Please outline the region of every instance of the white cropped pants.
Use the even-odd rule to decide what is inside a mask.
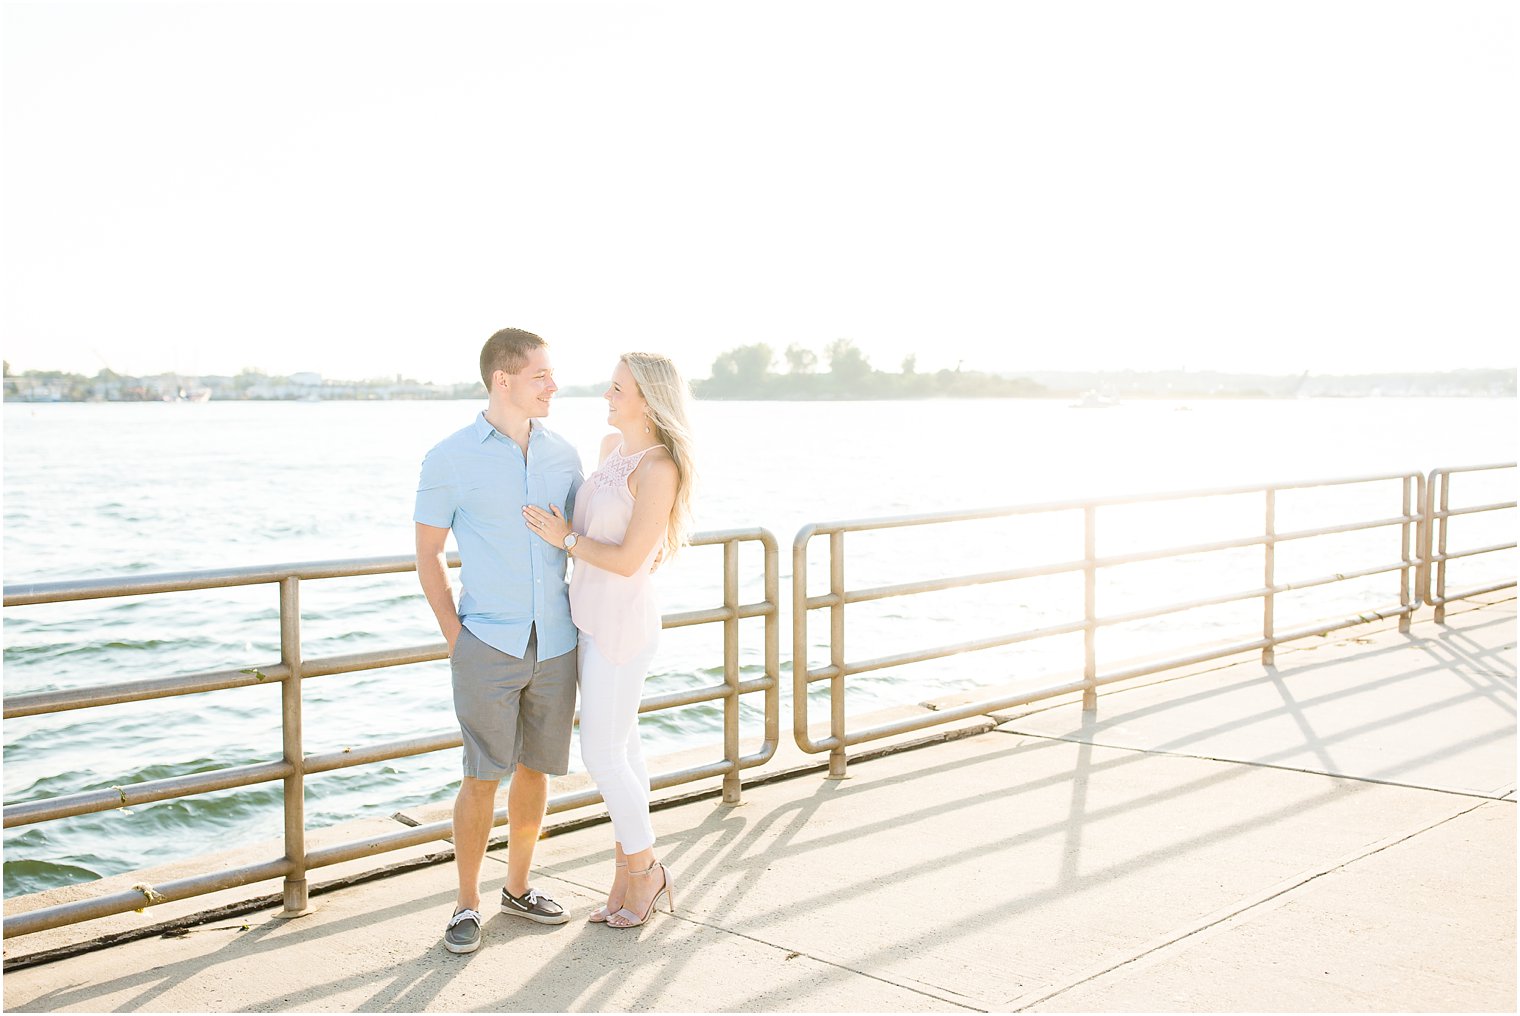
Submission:
[[[637,719],[643,683],[657,646],[653,644],[627,663],[616,664],[601,653],[592,637],[582,632],[579,639],[580,745],[582,759],[606,803],[613,824],[615,837],[626,854],[634,854],[653,845],[655,838],[649,818],[650,783],[640,743]]]

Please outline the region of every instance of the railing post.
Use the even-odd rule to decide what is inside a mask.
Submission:
[[[830,681],[831,703],[831,716],[830,729],[835,745],[830,751],[828,779],[838,780],[847,778],[845,742],[846,733],[845,682],[843,671],[845,660],[845,621],[844,532],[836,530],[830,533],[830,590],[832,601],[830,612],[831,637],[830,642],[830,661],[835,673]]]
[[[1445,612],[1447,563],[1445,557],[1447,551],[1448,519],[1446,513],[1449,507],[1449,495],[1450,473],[1439,472],[1435,473],[1439,480],[1439,517],[1435,520],[1438,533],[1437,555],[1439,559],[1436,565],[1434,622],[1444,623]]]
[[[283,750],[284,760],[294,771],[283,782],[285,857],[292,867],[283,884],[283,909],[279,917],[297,917],[311,912],[308,896],[304,832],[304,758],[302,728],[301,638],[299,597],[299,580],[293,575],[280,579],[281,660],[290,670],[281,688]]]
[[[1433,508],[1431,498],[1436,470],[1419,476],[1419,504],[1420,520],[1417,530],[1417,552],[1419,563],[1417,570],[1417,597],[1420,604],[1428,604],[1432,601],[1431,588],[1430,567],[1432,550],[1432,535],[1431,528]]]
[[[1402,611],[1399,622],[1399,631],[1406,634],[1410,631],[1411,619],[1411,569],[1414,565],[1411,559],[1412,537],[1409,519],[1414,498],[1414,476],[1408,475],[1401,481],[1402,497],[1402,511],[1405,521],[1400,527],[1401,537],[1401,559],[1405,565],[1400,570],[1400,603]]]
[[[739,805],[741,792],[739,720],[739,612],[738,541],[731,539],[723,543],[723,576],[724,606],[730,615],[723,621],[724,643],[724,680],[729,692],[724,700],[723,728],[724,756],[730,767],[722,781],[722,802],[727,805]]]
[[[772,683],[765,696],[764,744],[769,745],[772,755],[779,747],[779,709],[781,688],[780,669],[780,606],[778,549],[773,536],[767,531],[763,531],[764,573],[764,595],[769,607],[764,619],[764,657],[765,673]]]
[[[1085,712],[1093,712],[1097,709],[1096,619],[1096,505],[1084,505],[1084,685],[1082,697],[1082,707]]]
[[[1263,638],[1267,643],[1262,652],[1261,659],[1263,666],[1272,666],[1275,662],[1275,518],[1275,489],[1270,488],[1265,491],[1264,556],[1264,585],[1266,589],[1263,606]]]

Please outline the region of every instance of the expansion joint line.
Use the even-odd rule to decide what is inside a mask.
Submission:
[[[1024,1011],[1095,980],[1227,922],[1283,896],[1292,893],[1325,876],[1340,871],[1357,862],[1414,839],[1492,803],[1490,798],[1479,802],[1418,829],[1385,841],[1353,855],[1330,863],[1293,882],[1266,891],[1242,905],[1226,912],[1206,916],[1195,925],[1169,938],[1105,968],[1080,977],[1037,998],[1021,1002],[1015,1011]]]
[[[1188,759],[1259,768],[1414,790],[1491,802],[1513,802],[1514,788],[1488,793],[1450,789],[1349,774],[1332,773],[1319,770],[1272,763],[1157,749],[1108,744],[1097,741],[1010,729],[1000,726],[994,732],[1049,741],[1076,744],[1146,755]]]
[[[970,1012],[989,1012],[990,1010],[953,1000],[935,992],[905,984],[809,953],[794,949],[726,927],[687,917],[666,914],[667,918],[673,916],[694,925],[710,929],[722,934],[735,936],[768,948],[786,953],[789,958],[798,957],[808,959],[823,965],[913,993]]]
[[[947,998],[933,992],[895,981],[802,951],[793,949],[726,927],[679,914],[666,914],[663,918],[678,920],[726,935],[731,935],[788,954],[788,958],[805,958],[817,963],[898,988],[971,1012],[985,1012],[989,1010],[970,1005]],[[572,878],[556,875],[558,881],[584,889],[595,897],[603,891]]]

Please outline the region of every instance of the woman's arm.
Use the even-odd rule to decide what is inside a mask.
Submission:
[[[602,542],[580,534],[571,555],[578,561],[627,577],[637,572],[650,553],[661,540],[675,499],[679,474],[674,462],[665,455],[656,458],[652,453],[640,463],[630,480],[637,478],[637,492],[629,525],[621,543]],[[547,542],[562,547],[564,536],[572,530],[557,506],[547,512],[533,505],[528,505],[522,510],[526,524]]]

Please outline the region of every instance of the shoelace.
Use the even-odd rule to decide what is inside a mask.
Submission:
[[[481,922],[480,914],[475,910],[466,908],[453,915],[450,920],[448,926],[451,929],[464,920],[474,920],[478,926]]]
[[[530,906],[536,906],[542,901],[548,899],[535,888],[530,888],[527,893],[523,898],[527,901]]]

